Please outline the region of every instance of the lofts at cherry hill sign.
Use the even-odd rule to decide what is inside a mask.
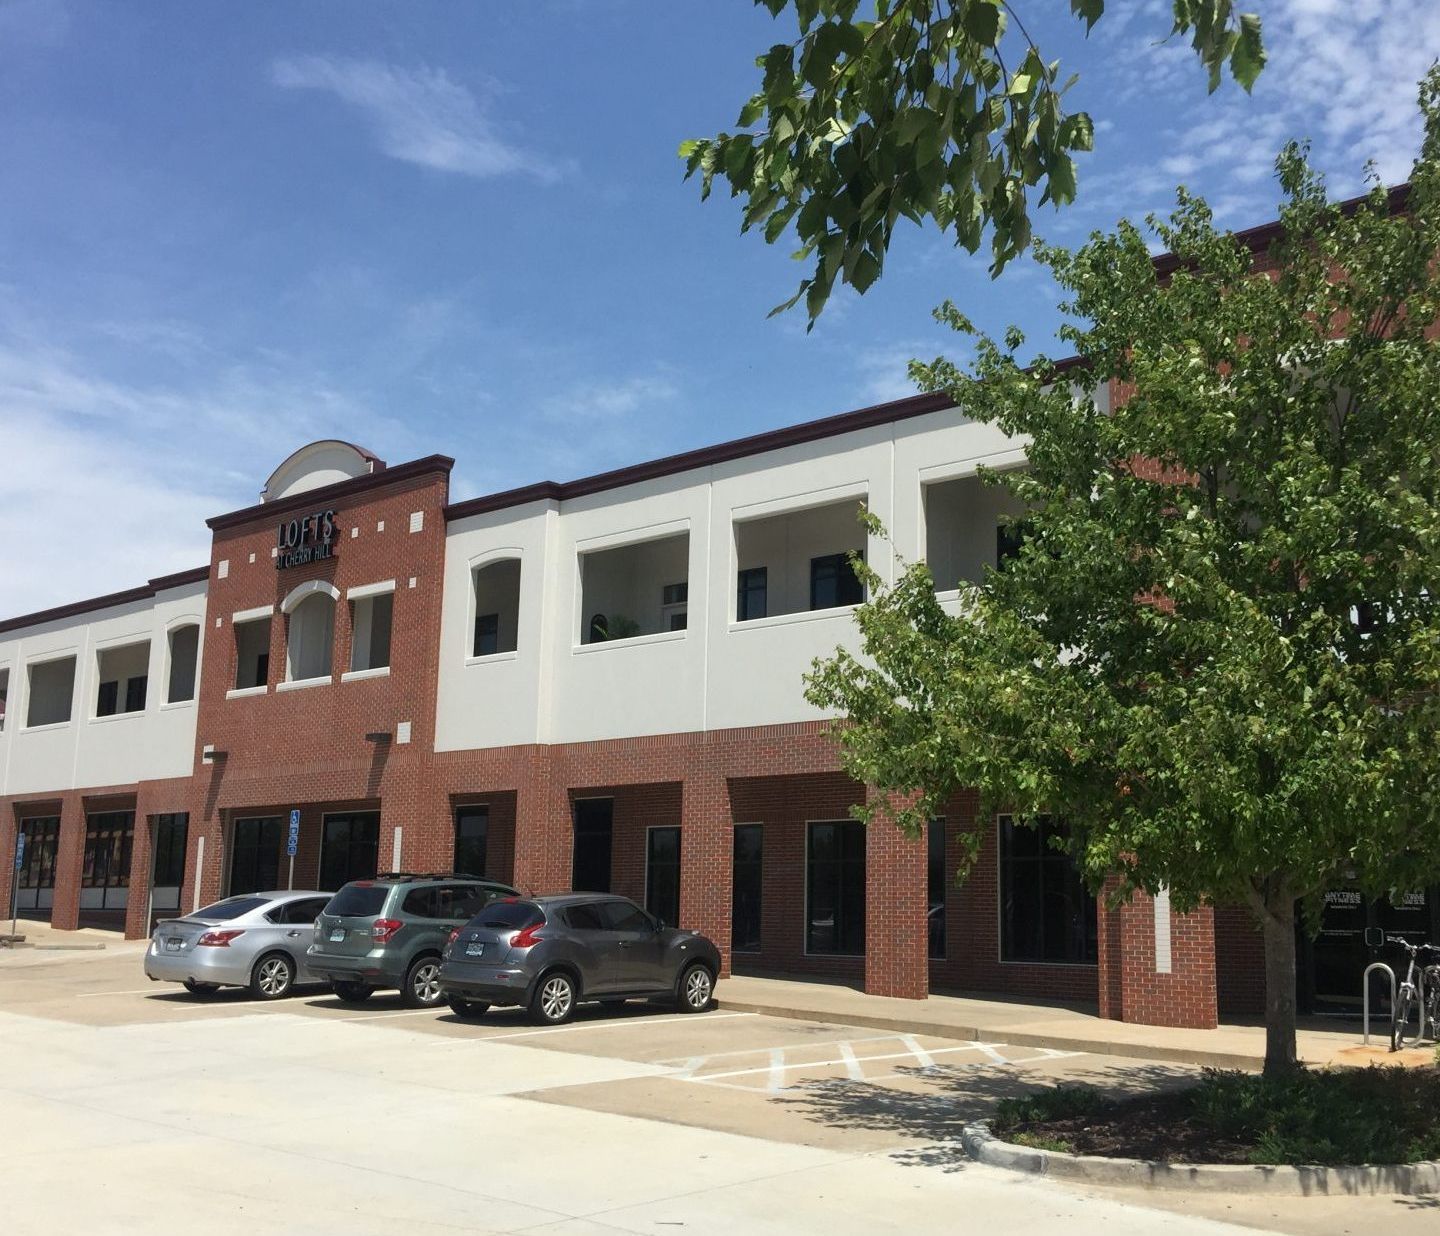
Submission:
[[[281,522],[277,531],[277,552],[275,560],[277,571],[335,557],[334,535],[335,511],[330,509]]]

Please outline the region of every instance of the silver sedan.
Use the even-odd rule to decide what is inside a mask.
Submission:
[[[313,923],[333,894],[310,890],[260,892],[230,897],[184,917],[161,922],[154,931],[144,962],[145,974],[153,981],[181,982],[193,994],[205,994],[224,986],[246,986],[257,999],[275,999],[288,994],[295,985],[323,981],[306,967],[306,949],[313,936]]]

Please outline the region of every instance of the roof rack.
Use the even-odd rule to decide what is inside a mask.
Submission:
[[[409,879],[450,879],[489,880],[489,877],[461,872],[422,872],[401,871],[397,872],[379,872],[372,878],[377,880],[396,879],[402,880]]]

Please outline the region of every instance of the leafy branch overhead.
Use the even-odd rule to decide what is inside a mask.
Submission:
[[[1059,60],[1047,60],[1007,0],[876,0],[873,20],[856,20],[860,0],[755,0],[776,16],[793,9],[800,36],[761,55],[762,87],[741,109],[737,132],[681,143],[688,177],[698,173],[707,198],[718,175],[744,203],[743,230],[758,227],[772,244],[794,226],[802,245],[796,256],[814,267],[779,313],[804,299],[812,326],[838,280],[862,293],[879,277],[898,219],[932,220],[973,253],[989,231],[995,275],[1030,243],[1030,196],[1064,206],[1077,192],[1073,153],[1091,149],[1094,127],[1086,112],[1065,112],[1064,96],[1076,78],[1062,80]],[[1173,36],[1187,35],[1215,90],[1225,67],[1247,91],[1265,63],[1258,16],[1234,13],[1231,0],[1173,0]],[[1070,0],[1071,13],[1089,29],[1104,15],[1104,0]]]

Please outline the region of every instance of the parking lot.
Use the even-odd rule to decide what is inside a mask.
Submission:
[[[537,1028],[518,1010],[495,1010],[479,1021],[461,1021],[447,1011],[405,1010],[391,994],[349,1007],[316,990],[267,1004],[230,991],[203,998],[140,978],[140,946],[119,945],[97,954],[0,953],[0,1041],[5,1043],[0,1191],[11,1231],[383,1231],[465,1231],[648,1232],[685,1227],[693,1231],[924,1231],[968,1220],[1023,1223],[1027,1231],[1219,1232],[1207,1218],[1153,1210],[1153,1198],[1098,1195],[982,1168],[967,1161],[957,1141],[961,1125],[984,1115],[998,1098],[1061,1078],[1126,1088],[1183,1080],[1184,1069],[1039,1048],[867,1030],[721,1009],[692,1017],[639,1003],[617,1012],[584,1006],[570,1025]]]

